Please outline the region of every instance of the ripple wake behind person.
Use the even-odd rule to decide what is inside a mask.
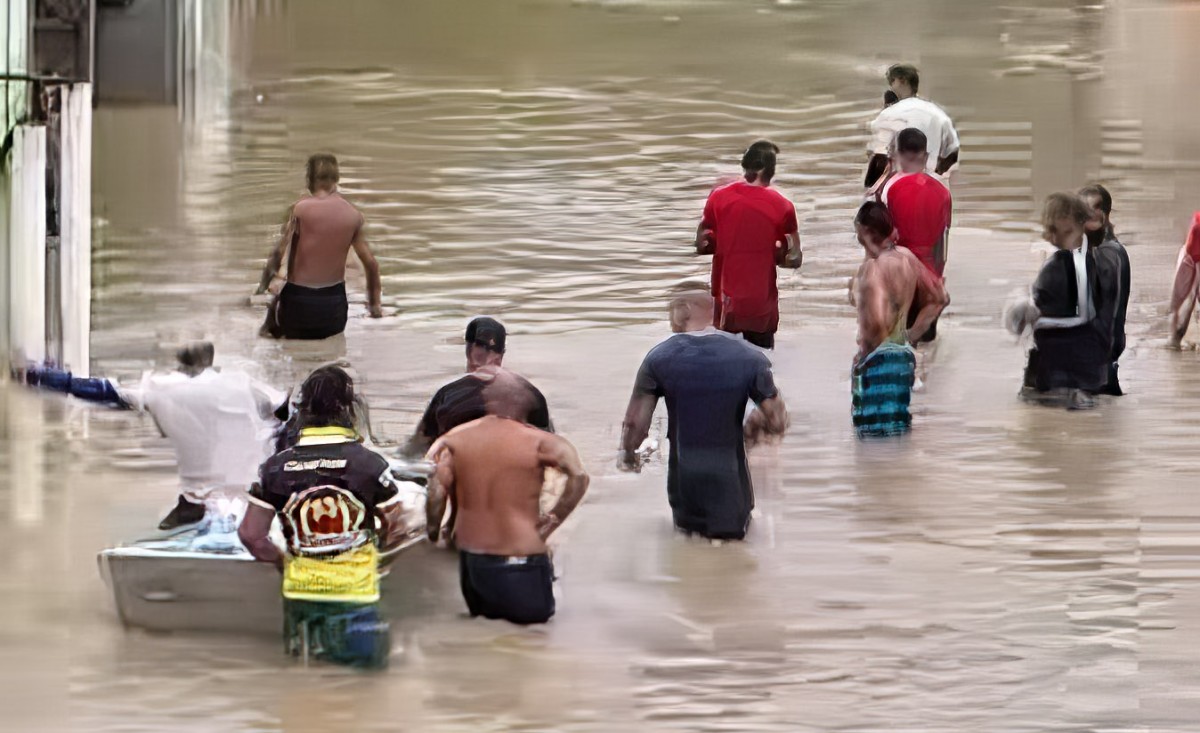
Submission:
[[[715,304],[712,322],[718,329],[742,335],[744,339],[762,348],[773,349],[779,319],[776,265],[799,269],[803,262],[795,205],[770,185],[775,174],[779,147],[769,141],[761,140],[752,144],[742,156],[743,179],[717,188],[710,193],[696,234],[695,247],[698,255],[713,254],[711,291]]]
[[[343,332],[347,321],[348,307],[345,279],[346,260],[351,248],[359,258],[366,274],[369,316],[376,318],[381,317],[381,284],[378,264],[365,238],[363,215],[338,192],[339,171],[337,159],[333,155],[317,154],[308,159],[306,176],[309,193],[292,206],[277,245],[264,268],[257,294],[266,293],[287,256],[287,280],[270,306],[261,333],[276,338],[303,339],[323,339]]]
[[[855,219],[856,235],[867,256],[852,283],[853,297],[858,313],[858,348],[852,372],[852,418],[858,437],[897,435],[908,431],[911,425],[909,406],[915,375],[915,357],[910,344],[919,342],[949,301],[940,279],[920,262],[910,250],[895,245],[897,233],[886,207],[879,202],[866,202],[861,206]]]
[[[674,297],[669,306],[672,336],[648,352],[638,372],[624,421],[619,466],[624,470],[641,471],[638,448],[646,438],[659,398],[667,402],[669,453],[667,488],[676,528],[714,540],[739,540],[745,537],[755,503],[745,448],[767,435],[782,436],[788,424],[787,410],[774,383],[770,360],[763,353],[711,324],[712,296],[697,290]],[[758,405],[748,417],[744,417],[750,400]]]
[[[574,447],[564,438],[525,424],[524,417],[531,410],[532,394],[515,374],[499,369],[483,391],[488,415],[453,429],[434,443],[427,457],[437,465],[428,493],[427,528],[430,541],[436,543],[441,535],[447,501],[451,502],[450,539],[459,550],[461,590],[471,616],[501,619],[520,624],[544,623],[556,610],[552,587],[554,572],[545,542],[578,505],[590,482]],[[554,468],[567,475],[567,485],[555,504],[544,516],[539,512],[545,469]]]
[[[295,656],[303,652],[338,663],[366,667],[386,666],[389,648],[388,628],[378,617],[377,603],[380,597],[379,545],[404,534],[394,511],[401,503],[387,460],[365,447],[353,428],[355,399],[352,378],[337,366],[317,368],[303,383],[298,408],[303,427],[296,445],[271,457],[261,466],[260,479],[250,490],[250,503],[237,534],[256,559],[275,564],[283,571],[282,592],[284,599],[286,649]],[[281,518],[288,551],[282,553],[268,537],[274,516]]]

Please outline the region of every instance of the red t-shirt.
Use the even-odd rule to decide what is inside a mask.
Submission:
[[[715,242],[711,287],[715,302],[714,325],[733,334],[745,331],[774,333],[778,325],[778,296],[776,280],[776,243],[786,244],[786,235],[799,231],[794,205],[775,189],[738,181],[717,188],[710,193],[704,209],[703,222],[712,229]]]
[[[946,238],[951,220],[951,195],[946,186],[932,176],[922,172],[900,176],[886,186],[883,195],[897,233],[897,244],[910,250],[933,272],[942,277],[944,271]]]
[[[1192,224],[1185,243],[1185,250],[1194,262],[1200,262],[1200,211],[1194,213]]]

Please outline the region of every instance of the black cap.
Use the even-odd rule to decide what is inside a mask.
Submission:
[[[502,354],[505,352],[506,328],[498,321],[489,317],[477,317],[468,324],[465,335],[466,344],[474,344],[485,348],[496,353]]]

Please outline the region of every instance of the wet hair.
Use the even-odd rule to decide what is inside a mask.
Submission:
[[[1097,184],[1090,184],[1079,190],[1079,196],[1085,199],[1092,196],[1098,197],[1099,203],[1097,208],[1107,216],[1111,214],[1112,204],[1112,197],[1109,191],[1103,185]]]
[[[353,380],[347,372],[338,366],[328,365],[314,370],[305,380],[300,389],[300,398],[297,406],[304,427],[338,426],[352,429],[354,422],[355,398]]]
[[[906,82],[914,94],[918,93],[919,83],[919,73],[915,66],[908,64],[896,64],[889,67],[886,73],[886,79],[889,85],[896,80],[900,80]]]
[[[214,360],[215,352],[213,344],[207,341],[188,343],[176,352],[176,358],[181,368],[186,371],[199,371],[212,366]]]
[[[765,182],[769,182],[775,175],[777,155],[780,151],[779,147],[771,141],[765,140],[759,140],[750,145],[743,155],[741,165],[745,172],[745,179],[749,182],[753,182],[760,174]]]
[[[928,151],[928,142],[926,134],[919,129],[910,127],[899,132],[896,138],[896,149],[898,153],[906,154],[920,154]]]
[[[1064,218],[1071,218],[1078,224],[1083,225],[1091,219],[1092,215],[1086,204],[1080,196],[1071,192],[1056,192],[1046,198],[1043,210],[1041,224],[1047,229],[1053,227],[1058,220]]]
[[[306,178],[307,186],[310,192],[315,192],[318,186],[328,188],[337,184],[339,180],[339,166],[336,157],[331,154],[319,153],[309,157],[306,167]]]
[[[862,204],[855,217],[855,224],[859,225],[883,239],[885,239],[892,234],[894,228],[892,219],[886,205],[876,201],[868,201]]]

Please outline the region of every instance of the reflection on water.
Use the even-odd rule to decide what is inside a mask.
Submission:
[[[896,12],[885,2],[678,0],[632,2],[416,3],[233,2],[228,99],[181,128],[174,109],[97,109],[94,371],[125,376],[166,359],[161,345],[204,334],[216,339],[219,360],[286,386],[318,362],[344,355],[360,373],[378,433],[402,439],[433,389],[463,367],[459,331],[470,314],[493,312],[511,325],[508,362],[546,392],[557,426],[582,449],[594,489],[558,546],[559,616],[543,630],[463,620],[452,559],[426,553],[410,598],[394,599],[396,660],[381,677],[298,667],[280,655],[277,637],[154,636],[120,630],[93,564],[97,549],[144,534],[174,497],[170,455],[147,419],[4,390],[0,520],[14,549],[0,574],[6,663],[0,685],[16,730],[487,730],[968,731],[1195,730],[1194,651],[1200,638],[1200,511],[1194,498],[1194,437],[1200,429],[1198,355],[1158,349],[1173,258],[1200,182],[1200,142],[1189,133],[1200,110],[1186,71],[1200,63],[1200,14],[1186,4],[1045,2],[1010,5],[923,0]],[[795,424],[787,440],[752,456],[758,511],[747,543],[713,548],[671,534],[661,463],[634,477],[613,469],[621,409],[642,354],[664,335],[664,292],[676,281],[708,275],[688,246],[707,189],[732,173],[744,144],[763,135],[782,145],[780,184],[796,202],[808,256],[801,274],[781,273],[783,322],[774,363]],[[848,375],[855,329],[844,290],[860,255],[849,228],[865,156],[865,124],[879,103],[882,69],[899,58],[920,64],[923,90],[954,114],[963,141],[948,278],[953,300],[927,368],[912,435],[894,442],[858,443],[850,432]],[[1001,306],[1039,267],[1032,216],[1045,193],[1095,178],[1112,185],[1116,228],[1130,247],[1135,279],[1123,380],[1130,395],[1085,415],[1029,407],[1014,399],[1024,354],[998,326]],[[255,340],[260,313],[247,299],[286,207],[302,190],[304,157],[328,149],[344,162],[343,191],[363,208],[384,273],[385,320],[367,321],[360,287],[346,338],[315,345]]]

